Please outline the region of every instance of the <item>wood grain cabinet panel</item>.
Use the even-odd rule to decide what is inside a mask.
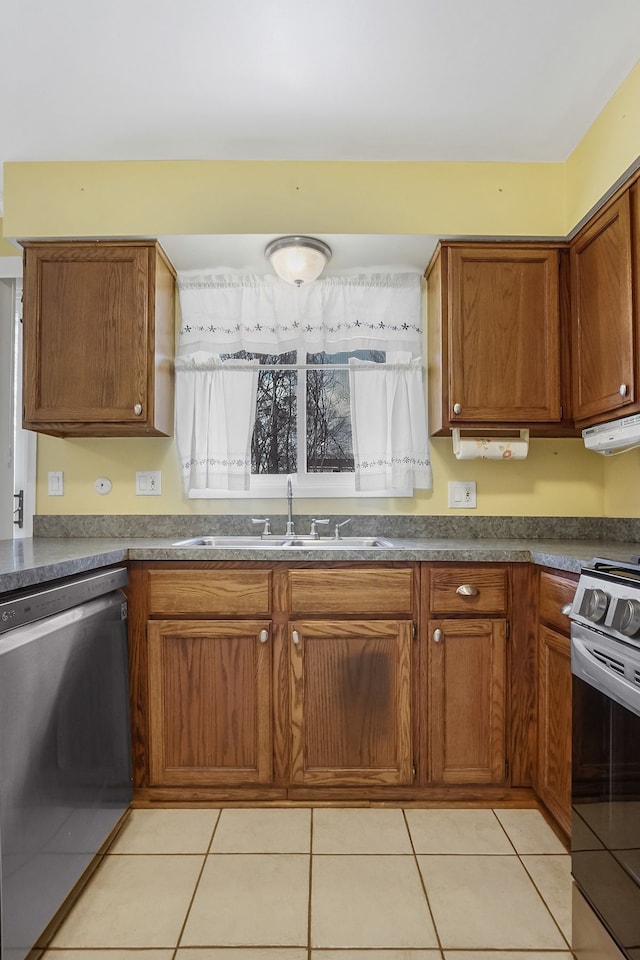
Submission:
[[[288,582],[290,610],[293,615],[314,614],[324,616],[336,614],[354,615],[363,614],[384,614],[390,616],[396,614],[411,613],[414,607],[413,570],[409,568],[384,568],[378,564],[367,568],[355,569],[306,569],[289,571]]]
[[[570,653],[570,620],[563,610],[573,599],[577,582],[577,575],[540,571],[539,584],[538,619],[538,753],[537,793],[560,825],[568,835],[571,829],[571,746],[572,724],[572,687]]]
[[[149,734],[150,786],[198,786],[256,784],[270,783],[272,776],[271,624],[267,621],[160,620],[148,622]]]
[[[428,733],[431,781],[438,783],[459,784],[500,784],[506,782],[506,625],[504,620],[452,619],[430,621],[428,627],[429,693],[429,726]]]
[[[542,800],[566,832],[571,833],[571,739],[572,691],[569,638],[541,625],[539,632],[539,763],[538,792]]]
[[[295,784],[338,785],[348,784],[379,785],[410,784],[413,780],[411,701],[411,659],[412,623],[405,620],[344,621],[338,620],[295,620],[289,623],[291,668],[291,727],[292,745],[291,782]]]
[[[627,191],[587,224],[571,243],[571,344],[574,418],[581,424],[622,416],[640,409],[637,380],[638,352],[640,348],[638,333],[638,306],[633,303],[631,204],[631,192]]]
[[[512,425],[539,428],[541,433],[553,434],[553,425],[560,425],[563,417],[561,385],[560,272],[560,250],[537,244],[468,244],[442,243],[428,271],[429,367],[429,401],[431,434],[447,435],[453,427]]]
[[[480,567],[476,564],[468,567],[452,566],[432,570],[429,577],[430,593],[429,608],[432,614],[440,615],[449,614],[500,614],[506,612],[508,596],[508,573],[505,567]]]
[[[171,435],[173,431],[174,271],[157,243],[145,241],[109,242],[28,242],[24,243],[24,428],[58,436],[124,436]]]
[[[242,615],[246,616],[271,615],[271,570],[227,570],[161,570],[151,572],[149,580],[149,592],[150,612],[155,615],[202,614],[210,617]]]

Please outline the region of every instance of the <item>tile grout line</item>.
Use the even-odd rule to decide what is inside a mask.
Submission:
[[[443,960],[444,956],[443,947],[439,933],[426,889],[425,881],[421,872],[413,839],[406,814],[405,808],[402,808],[402,813],[405,825],[408,835],[414,861],[425,900],[427,908],[433,927],[437,942],[437,947],[439,951],[441,960]]]
[[[519,861],[539,897],[542,901],[553,922],[558,930],[563,940],[568,946],[569,951],[571,951],[571,945],[568,941],[554,914],[525,864],[522,858],[523,856],[532,855],[542,856],[544,854],[520,854],[502,822],[497,814],[496,809],[492,808],[493,813],[512,846]],[[555,854],[545,854],[551,856]],[[546,823],[543,816],[542,820]]]
[[[197,877],[187,908],[184,919],[179,932],[171,960],[176,960],[178,951],[180,948],[182,939],[197,892],[207,862],[207,858],[210,853],[215,835],[219,826],[223,810],[218,807],[218,815],[215,822],[207,848],[204,855],[202,865]]]

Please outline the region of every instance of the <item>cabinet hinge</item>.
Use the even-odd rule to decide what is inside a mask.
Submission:
[[[508,619],[506,622],[505,636],[506,634],[506,640],[510,640],[510,622]]]
[[[412,775],[414,779],[416,778],[417,774],[417,767],[415,762],[413,762],[412,765]]]
[[[413,620],[415,621],[412,621],[412,639],[415,641],[417,638],[418,632],[417,625],[417,621]]]
[[[508,782],[509,777],[509,773],[510,767],[508,758],[506,758],[505,761],[505,780],[507,780]]]

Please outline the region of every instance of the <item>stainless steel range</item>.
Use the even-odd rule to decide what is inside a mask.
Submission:
[[[640,558],[634,557],[623,563],[597,558],[583,569],[571,609],[571,663],[573,678],[572,789],[572,870],[576,884],[616,944],[606,955],[600,947],[596,955],[585,943],[584,956],[640,958]],[[574,916],[574,949],[580,958],[580,934]]]

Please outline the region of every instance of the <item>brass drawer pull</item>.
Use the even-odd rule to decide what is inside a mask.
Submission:
[[[462,584],[456,588],[456,594],[463,596],[475,596],[479,594],[479,589],[470,584]]]

